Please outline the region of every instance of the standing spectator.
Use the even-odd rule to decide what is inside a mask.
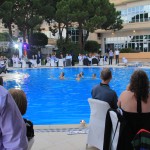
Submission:
[[[119,64],[119,50],[117,49],[116,48],[115,53],[116,64]]]
[[[102,82],[98,85],[95,86],[92,90],[92,98],[95,99],[96,99],[107,102],[110,106],[112,108],[116,109],[117,107],[117,100],[118,100],[116,92],[111,89],[110,90],[109,83],[110,82],[112,78],[112,74],[109,68],[104,68],[101,73],[101,76],[100,76],[102,80]]]
[[[20,112],[12,97],[8,91],[2,86],[0,86],[0,115],[0,150],[27,150],[28,146],[28,143],[26,135],[26,128],[24,120],[23,120]]]
[[[41,67],[41,61],[42,57],[40,51],[38,51],[37,58],[37,64],[40,64]]]
[[[111,64],[112,66],[112,61],[114,54],[112,50],[110,50],[109,53],[109,66]]]

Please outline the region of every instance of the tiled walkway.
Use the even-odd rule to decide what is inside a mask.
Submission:
[[[34,143],[32,147],[32,150],[98,150],[95,148],[90,148],[86,149],[86,146],[87,134],[82,134],[68,135],[64,132],[46,132],[42,133],[38,132],[35,132],[35,136]]]
[[[41,126],[39,130],[39,127],[35,126],[35,132],[34,143],[31,150],[96,150],[98,149],[91,147],[89,147],[86,149],[87,133],[86,134],[87,128],[83,129],[78,126],[80,125],[73,125],[75,126],[70,125],[70,127],[66,125],[67,126],[63,125],[65,126],[59,126],[47,127]],[[77,128],[78,127],[80,128]]]

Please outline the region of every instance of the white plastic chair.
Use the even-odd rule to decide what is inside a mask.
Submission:
[[[64,59],[59,59],[58,64],[59,67],[63,67],[64,65]]]
[[[113,111],[108,112],[110,113],[110,116],[112,124],[111,139],[112,144],[111,142],[112,146],[111,144],[111,150],[116,150],[117,148],[118,141],[119,137],[120,125],[120,123],[118,122],[118,118],[117,114]],[[117,121],[118,123],[118,127],[117,125]],[[115,131],[116,129],[116,134]],[[115,132],[115,136],[114,135]],[[112,141],[113,139],[113,143]]]
[[[52,59],[51,60],[51,67],[56,67],[57,66],[56,62]]]
[[[51,63],[50,65],[50,61],[49,60],[46,64],[46,67],[50,67]]]
[[[82,66],[83,66],[83,60],[79,60],[79,65]]]
[[[31,150],[34,143],[34,136],[28,143],[28,150]]]
[[[100,100],[96,99],[89,98],[88,100],[90,107],[91,112],[90,116],[89,127],[89,131],[87,141],[87,145],[85,146],[91,145],[89,146],[93,146],[101,150],[103,150],[103,143],[104,135],[105,123],[106,115],[107,111],[110,107],[108,103]]]
[[[41,59],[39,59],[40,63],[36,65],[38,66],[36,67],[41,67]]]

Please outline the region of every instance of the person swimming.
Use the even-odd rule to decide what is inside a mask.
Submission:
[[[81,74],[77,74],[76,80],[79,81],[80,81],[81,77],[82,79]]]
[[[26,74],[24,74],[23,78],[28,78],[30,76],[27,72]]]
[[[63,72],[62,71],[59,77],[59,79],[64,80],[62,79],[66,79],[64,77],[65,73]]]
[[[96,73],[92,74],[92,79],[96,79],[96,74],[94,74]]]
[[[84,72],[80,72],[81,79],[82,78],[84,77]]]

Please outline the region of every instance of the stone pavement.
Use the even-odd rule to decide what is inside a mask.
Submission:
[[[86,134],[79,132],[74,132],[76,134],[68,134],[71,132],[68,132],[70,128],[73,131],[73,129],[76,129],[76,131],[81,129],[83,132],[85,129],[82,130],[79,126],[80,125],[63,125],[58,126],[53,125],[52,127],[50,126],[34,126],[35,130],[34,144],[33,145],[31,149],[32,150],[98,150],[98,149],[88,146],[90,147],[86,148],[87,134],[85,133]]]

